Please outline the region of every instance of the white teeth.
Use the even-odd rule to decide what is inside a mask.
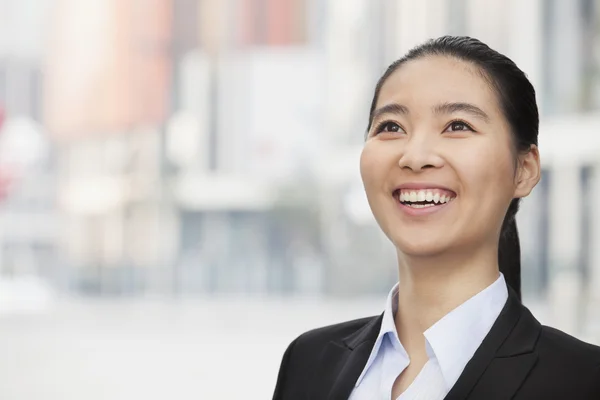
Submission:
[[[433,204],[412,204],[408,206],[414,208],[424,208],[436,206]]]
[[[429,206],[437,204],[442,204],[447,203],[455,199],[449,195],[439,193],[433,190],[419,190],[417,191],[399,191],[397,197],[399,201],[405,203],[428,202],[433,203],[425,206]]]

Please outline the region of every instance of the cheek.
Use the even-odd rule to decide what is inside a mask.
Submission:
[[[381,152],[377,148],[377,146],[371,143],[366,143],[362,151],[360,158],[360,172],[363,183],[368,195],[371,188],[380,184],[383,178],[383,162]]]
[[[482,143],[478,146],[470,149],[470,151],[462,153],[455,158],[460,166],[460,174],[463,178],[464,185],[468,187],[468,191],[482,197],[492,201],[494,204],[494,197],[498,201],[503,202],[511,198],[514,192],[514,161],[509,145],[501,142],[491,142],[487,143]]]

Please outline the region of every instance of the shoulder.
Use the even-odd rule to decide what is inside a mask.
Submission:
[[[341,346],[345,339],[371,325],[379,317],[375,316],[335,324],[310,330],[301,334],[289,344],[283,356],[280,367],[273,399],[299,398],[311,385],[313,375],[323,361],[324,352],[328,344],[332,342]]]
[[[592,399],[600,398],[600,347],[585,342],[552,327],[542,326],[536,348],[538,356],[537,365],[523,389],[524,393],[535,388],[530,394],[539,394],[542,389],[549,397],[558,398],[572,398],[574,393],[578,393],[581,399]]]
[[[600,347],[580,340],[566,333],[554,328],[546,326],[542,326],[538,343],[538,349],[540,356],[549,359],[555,359],[563,364],[576,364],[580,366],[600,367]]]

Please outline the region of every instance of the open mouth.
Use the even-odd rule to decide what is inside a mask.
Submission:
[[[404,189],[397,189],[392,193],[395,199],[405,206],[417,209],[420,208],[426,208],[440,206],[444,205],[452,201],[457,197],[455,193],[449,190],[437,189],[422,189],[418,190]]]

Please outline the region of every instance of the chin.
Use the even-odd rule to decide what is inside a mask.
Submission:
[[[420,239],[416,238],[403,238],[398,238],[392,239],[392,243],[394,244],[398,251],[405,255],[413,257],[432,257],[443,253],[451,247],[443,238],[437,239],[435,237],[423,238]]]

